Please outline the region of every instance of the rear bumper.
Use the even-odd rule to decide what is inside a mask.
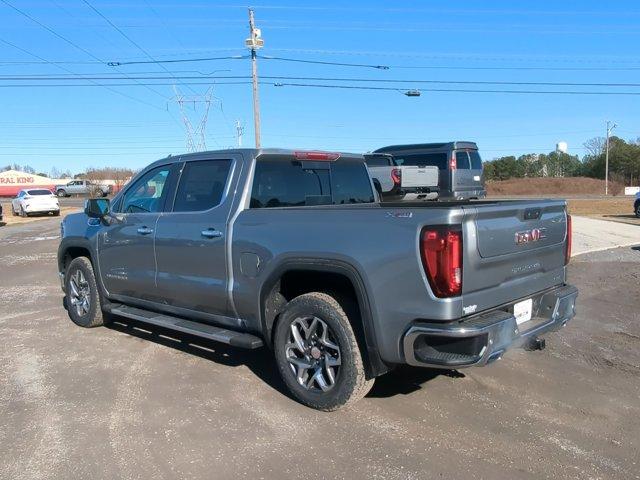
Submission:
[[[25,206],[24,209],[26,213],[41,213],[56,212],[60,210],[59,205],[50,204],[52,205],[33,205]]]
[[[575,316],[575,304],[578,293],[578,289],[568,284],[533,296],[532,320],[518,325],[512,311],[513,303],[493,311],[447,323],[425,322],[417,323],[410,327],[403,337],[404,354],[406,363],[415,366],[438,368],[458,368],[485,365],[500,358],[507,349],[525,345],[546,332],[558,330]]]

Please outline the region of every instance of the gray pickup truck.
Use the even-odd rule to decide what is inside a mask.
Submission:
[[[117,316],[249,349],[265,346],[273,350],[281,377],[295,398],[313,408],[332,411],[365,395],[376,377],[402,364],[449,369],[488,364],[500,358],[509,347],[542,344],[541,334],[564,326],[575,314],[576,288],[566,284],[566,268],[571,249],[570,219],[562,200],[475,201],[379,203],[362,155],[268,149],[239,149],[168,157],[145,168],[113,199],[88,199],[84,213],[68,215],[62,223],[58,259],[59,273],[65,295],[64,303],[73,322],[86,328],[105,324]]]
[[[86,195],[96,197],[104,197],[108,195],[112,192],[112,188],[110,185],[100,184],[87,180],[73,180],[64,185],[55,185],[55,192],[58,197],[68,197],[72,195]]]

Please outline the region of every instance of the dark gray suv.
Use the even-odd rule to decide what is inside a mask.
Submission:
[[[392,155],[396,166],[437,166],[440,172],[439,179],[439,199],[452,199],[457,200],[478,199],[486,197],[482,163],[476,143],[465,141],[453,141],[455,142],[396,145],[379,148],[373,153],[383,153]]]

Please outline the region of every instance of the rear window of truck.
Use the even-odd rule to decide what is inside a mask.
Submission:
[[[400,166],[436,166],[442,170],[446,170],[448,167],[448,155],[445,151],[440,153],[428,153],[422,154],[400,155],[394,156],[395,163]]]
[[[392,161],[391,157],[380,155],[374,156],[366,156],[365,158],[366,164],[370,167],[388,167],[393,165],[393,161]]]
[[[481,170],[482,168],[482,161],[478,151],[474,150],[470,150],[472,151],[469,151],[469,155],[471,162],[471,169],[477,170]]]
[[[324,162],[291,160],[284,158],[257,159],[254,176],[250,206],[252,208],[265,208],[324,205],[371,203],[375,200],[369,176],[364,163],[347,161]]]

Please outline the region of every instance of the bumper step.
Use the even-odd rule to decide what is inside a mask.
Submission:
[[[141,322],[154,325],[230,345],[236,347],[248,349],[254,349],[262,347],[263,343],[262,339],[252,334],[235,331],[167,315],[129,306],[119,305],[110,309],[110,313]]]

